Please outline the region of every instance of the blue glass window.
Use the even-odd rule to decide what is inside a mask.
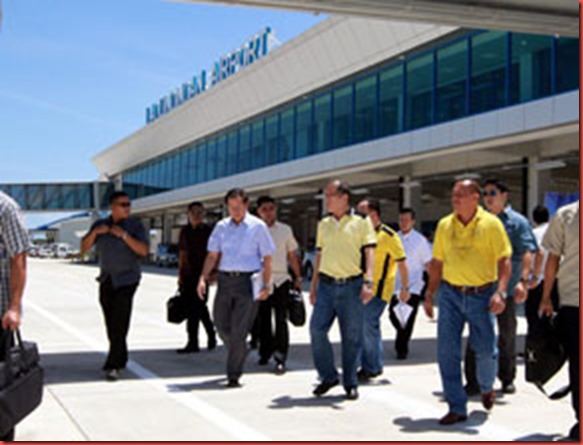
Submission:
[[[217,138],[216,151],[216,177],[217,179],[221,178],[225,176],[227,172],[227,145],[228,141],[226,135],[222,135]]]
[[[206,180],[208,181],[213,180],[219,177],[218,174],[219,169],[218,164],[217,145],[218,145],[216,137],[207,141],[206,146]]]
[[[252,165],[254,169],[261,167],[265,165],[265,154],[264,145],[265,147],[264,138],[264,120],[260,119],[262,120],[257,121],[252,124]]]
[[[246,125],[240,129],[239,134],[239,171],[244,172],[250,170],[252,165],[251,160],[252,155],[251,150],[251,142],[250,138],[251,134],[251,129],[250,125]]]
[[[227,175],[233,175],[239,171],[238,166],[238,134],[237,129],[233,131],[228,134],[228,143],[227,166]]]
[[[278,162],[278,157],[279,137],[278,132],[279,118],[277,114],[267,118],[265,123],[266,127],[265,129],[266,135],[266,152],[267,157],[266,161],[267,165],[272,165]]]
[[[197,145],[197,147],[195,151],[196,155],[197,175],[197,182],[203,182],[209,180],[209,176],[207,176],[208,165],[207,154],[207,144],[203,142],[203,143]]]
[[[432,121],[433,94],[433,54],[431,53],[413,59],[406,64],[407,79],[406,110],[406,128],[410,130],[429,125]]]
[[[372,75],[355,83],[355,102],[354,125],[354,142],[356,143],[372,139],[375,135],[375,118],[377,90],[377,75]]]
[[[352,129],[351,127],[353,92],[352,84],[335,90],[333,94],[334,105],[333,116],[333,148],[338,148],[351,144],[351,135]]]
[[[505,79],[506,57],[506,32],[491,31],[476,35],[471,38],[471,46],[472,50],[471,63],[471,113],[483,112],[504,106],[505,102]]]
[[[466,106],[467,102],[468,55],[468,40],[466,39],[437,50],[437,77],[436,118],[437,122],[441,122],[458,118],[467,114]]]
[[[310,99],[296,106],[296,131],[295,142],[296,146],[295,157],[298,158],[304,157],[310,153],[310,148],[312,117],[312,103]]]
[[[385,136],[395,134],[403,131],[403,120],[404,98],[403,85],[404,65],[400,64],[389,68],[380,73],[379,82],[379,114],[378,118],[379,126],[379,136]]]
[[[557,39],[556,70],[556,92],[562,92],[579,88],[579,39],[575,38],[570,38],[562,37]]]
[[[186,161],[187,167],[186,172],[187,170],[186,185],[192,185],[198,183],[198,176],[197,153],[197,147],[192,146],[186,151],[187,155],[187,159]]]
[[[516,33],[511,35],[511,55],[510,78],[510,87],[509,94],[511,103],[518,103],[543,97],[549,95],[551,91],[551,55],[552,37]]]
[[[280,118],[281,135],[280,140],[279,161],[284,162],[293,159],[294,143],[294,107],[281,113]]]
[[[320,153],[329,150],[331,147],[331,94],[329,93],[315,99],[314,104],[314,115],[312,147],[312,153]]]

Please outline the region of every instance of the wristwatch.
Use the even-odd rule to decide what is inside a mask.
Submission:
[[[500,290],[496,291],[496,293],[500,294],[504,299],[507,299],[508,295],[506,291],[498,291]]]
[[[372,287],[373,285],[373,281],[369,279],[365,279],[363,282],[364,285],[368,287]]]

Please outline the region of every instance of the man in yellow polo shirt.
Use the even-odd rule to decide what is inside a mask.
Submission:
[[[512,248],[505,230],[500,220],[478,205],[481,194],[479,185],[473,180],[456,180],[452,193],[453,213],[440,220],[435,236],[429,283],[425,296],[424,309],[429,317],[433,318],[433,295],[439,286],[439,309],[437,343],[438,362],[445,397],[450,410],[439,422],[444,426],[467,420],[467,395],[462,384],[461,367],[462,354],[461,346],[464,324],[468,322],[470,330],[470,344],[476,355],[477,363],[477,376],[482,396],[483,406],[488,410],[492,409],[495,399],[493,386],[497,370],[497,352],[495,329],[495,316],[504,310],[508,282],[510,277]]]
[[[357,385],[357,364],[362,345],[364,304],[368,303],[372,297],[374,250],[377,241],[370,219],[350,213],[350,192],[349,185],[342,181],[336,180],[329,183],[325,190],[326,206],[330,215],[319,222],[317,234],[315,266],[310,291],[310,300],[314,307],[310,324],[310,331],[313,357],[320,381],[312,393],[316,396],[321,396],[339,383],[332,347],[327,334],[337,316],[339,322],[342,346],[343,383],[347,400],[354,400],[358,398]],[[365,271],[363,280],[362,259],[363,249],[365,257]]]
[[[377,240],[374,257],[375,265],[373,279],[373,299],[365,306],[364,315],[363,347],[360,361],[361,367],[358,373],[358,380],[363,383],[383,373],[383,345],[380,326],[380,318],[387,304],[392,299],[398,267],[402,280],[402,285],[399,299],[406,303],[410,297],[408,289],[408,272],[404,247],[397,232],[382,223],[380,204],[377,200],[369,199],[360,202],[357,207],[358,212],[369,217],[375,229]]]

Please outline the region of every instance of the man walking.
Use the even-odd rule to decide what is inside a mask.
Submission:
[[[217,294],[214,303],[213,316],[218,333],[226,347],[228,352],[227,365],[228,388],[236,388],[241,386],[239,380],[242,374],[245,360],[248,353],[246,337],[250,330],[257,312],[257,302],[267,299],[271,293],[272,279],[272,257],[275,252],[275,246],[265,223],[258,218],[248,213],[248,198],[244,190],[236,188],[229,191],[224,198],[230,216],[223,219],[215,226],[208,243],[208,253],[198,285],[198,298],[205,299],[210,274],[217,264],[219,269]],[[262,285],[254,299],[254,283],[256,279],[251,277],[256,273],[261,273]]]
[[[439,286],[439,308],[437,346],[437,356],[445,398],[450,411],[438,422],[444,426],[467,420],[467,395],[463,388],[461,372],[462,334],[464,324],[468,322],[470,329],[470,343],[477,360],[477,375],[484,407],[489,410],[493,407],[495,396],[493,385],[496,374],[497,358],[494,317],[503,311],[507,295],[506,291],[510,273],[511,246],[503,226],[497,217],[484,211],[479,205],[480,195],[479,185],[474,180],[457,180],[454,185],[452,193],[453,213],[440,220],[435,237],[429,284],[425,295],[424,308],[427,315],[433,318],[433,297]]]
[[[339,383],[332,347],[327,334],[337,316],[341,328],[343,383],[347,400],[356,400],[358,396],[357,365],[362,346],[364,305],[372,299],[373,289],[374,248],[377,242],[375,232],[369,219],[350,213],[350,199],[351,195],[349,186],[345,181],[334,180],[328,184],[325,190],[326,206],[330,216],[321,220],[318,226],[316,246],[317,250],[310,292],[310,300],[314,308],[310,324],[310,330],[313,359],[319,376],[320,382],[312,393],[316,396],[321,396]],[[365,257],[365,271],[363,280],[362,257],[363,249]]]
[[[212,230],[210,226],[204,223],[204,205],[199,202],[192,202],[188,208],[188,224],[181,229],[179,240],[179,285],[181,296],[188,299],[191,310],[187,319],[187,327],[188,341],[185,347],[177,350],[177,353],[182,354],[194,353],[200,351],[198,334],[200,321],[204,325],[207,337],[207,346],[210,351],[216,347],[216,337],[214,327],[206,303],[208,299],[208,291],[202,300],[198,297],[197,286],[207,254],[207,244]]]
[[[567,355],[569,363],[569,378],[572,397],[572,403],[577,422],[570,430],[569,438],[576,441],[580,441],[580,343],[580,319],[579,310],[580,304],[579,269],[579,229],[580,225],[579,208],[579,201],[559,208],[550,225],[543,239],[542,245],[548,252],[548,257],[545,269],[543,293],[539,311],[548,316],[553,315],[552,291],[556,277],[558,279],[560,302],[557,323]]]
[[[267,300],[259,302],[258,318],[260,335],[259,344],[260,365],[266,365],[273,354],[275,361],[275,373],[279,375],[284,374],[286,370],[285,364],[289,347],[289,334],[287,322],[287,305],[290,291],[292,287],[292,281],[288,272],[288,265],[294,273],[293,288],[301,292],[302,279],[300,262],[297,253],[298,245],[290,226],[277,221],[277,207],[274,199],[269,196],[261,196],[257,201],[257,211],[260,217],[267,225],[276,248],[272,261],[272,270],[274,287],[273,292]],[[272,312],[275,316],[275,336],[272,325]]]
[[[516,372],[516,335],[517,329],[516,304],[524,303],[528,294],[528,285],[533,269],[535,255],[538,249],[537,243],[527,218],[512,209],[508,202],[509,187],[497,179],[487,179],[484,184],[484,201],[488,211],[499,218],[503,224],[512,246],[512,268],[510,280],[508,284],[508,297],[504,311],[497,318],[499,334],[498,338],[499,362],[498,377],[502,384],[502,393],[507,394],[513,394],[516,390],[514,383]],[[475,358],[469,345],[466,351],[466,375],[467,383],[466,390],[470,396],[479,393],[479,386],[476,380],[475,363]]]
[[[380,203],[376,200],[368,199],[360,202],[357,207],[358,212],[362,215],[369,217],[375,230],[377,246],[374,250],[374,261],[375,267],[373,272],[373,297],[364,308],[364,318],[363,345],[361,357],[361,368],[357,373],[359,381],[364,383],[375,377],[383,373],[383,345],[380,324],[380,318],[388,302],[393,294],[396,273],[398,268],[403,277],[404,286],[399,294],[400,301],[407,302],[409,298],[408,285],[408,275],[403,246],[396,232],[381,222],[381,214]]]
[[[414,228],[416,223],[415,212],[412,208],[402,208],[399,215],[399,225],[400,229],[398,233],[404,248],[406,256],[406,265],[408,273],[408,288],[410,296],[406,302],[412,310],[404,326],[396,315],[395,310],[399,302],[404,300],[398,297],[407,286],[407,282],[399,270],[396,277],[395,294],[391,301],[389,310],[390,320],[397,332],[395,346],[397,359],[403,360],[407,358],[409,351],[409,343],[412,333],[424,284],[423,276],[428,267],[431,260],[431,248],[426,238]]]
[[[29,237],[18,206],[14,200],[0,191],[0,314],[1,318],[0,329],[0,360],[3,360],[6,352],[4,348],[5,344],[4,335],[9,335],[10,331],[18,329],[21,323],[22,307],[22,299],[26,281],[26,258],[29,245]],[[0,437],[0,441],[14,441],[15,433],[13,428],[11,431]]]
[[[97,279],[100,284],[99,290],[100,302],[104,316],[109,344],[109,352],[103,367],[108,381],[117,381],[121,370],[125,368],[128,360],[127,336],[129,329],[133,299],[141,277],[140,259],[148,255],[148,239],[142,223],[136,218],[131,217],[131,204],[128,194],[122,191],[117,191],[112,193],[109,199],[111,213],[107,218],[96,221],[81,242],[81,253],[88,252],[95,244],[99,260],[100,274]]]

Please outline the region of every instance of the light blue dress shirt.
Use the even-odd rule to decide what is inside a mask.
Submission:
[[[262,259],[266,256],[272,256],[275,252],[276,248],[266,224],[260,219],[247,213],[243,220],[238,225],[229,217],[222,220],[216,225],[209,239],[208,246],[208,252],[217,252],[221,254],[219,271],[226,272],[254,272],[262,269]]]

